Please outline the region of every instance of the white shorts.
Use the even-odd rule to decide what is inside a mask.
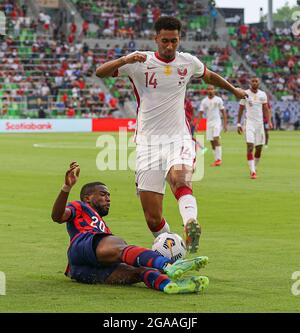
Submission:
[[[265,133],[263,124],[257,124],[246,122],[245,130],[246,138],[246,142],[254,144],[256,146],[265,144]]]
[[[149,191],[164,194],[166,185],[166,177],[171,167],[175,165],[187,165],[193,168],[196,156],[195,149],[195,143],[192,139],[179,142],[174,142],[169,144],[148,146],[142,145],[137,145],[136,150],[136,165],[135,178],[137,190],[137,194],[141,191]]]
[[[208,124],[207,126],[206,133],[206,139],[209,141],[213,141],[215,137],[220,137],[221,132],[222,128],[222,125],[220,124],[211,124],[213,125]]]

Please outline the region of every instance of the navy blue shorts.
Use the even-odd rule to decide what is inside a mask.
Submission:
[[[72,243],[68,251],[69,270],[69,274],[71,278],[83,283],[104,283],[108,276],[120,265],[119,263],[108,265],[101,264],[97,260],[95,251],[97,246],[102,239],[109,235],[103,234],[99,234],[85,233],[77,237]]]

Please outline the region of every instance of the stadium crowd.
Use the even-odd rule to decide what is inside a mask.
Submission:
[[[2,61],[0,65],[0,117],[108,117],[122,116],[121,111],[126,101],[134,101],[130,84],[125,78],[107,78],[103,80],[108,89],[104,89],[92,79],[96,67],[107,60],[114,59],[134,51],[136,47],[135,37],[146,37],[139,32],[149,30],[156,18],[155,9],[160,8],[159,14],[175,14],[184,18],[189,17],[185,22],[192,22],[193,15],[198,11],[205,16],[207,10],[200,4],[192,13],[192,1],[172,1],[170,7],[161,1],[117,1],[113,3],[106,1],[81,1],[77,3],[85,20],[81,28],[77,27],[75,22],[70,23],[66,31],[59,32],[50,16],[43,13],[35,20],[26,17],[27,5],[18,5],[16,1],[8,0],[0,2],[0,7],[8,17],[8,35],[0,41],[0,54]],[[271,32],[244,25],[237,27],[230,27],[231,44],[246,60],[281,103],[273,101],[274,122],[281,123],[277,128],[284,129],[299,128],[299,103],[294,102],[300,100],[299,48],[296,40],[289,29],[277,29]],[[179,49],[196,55],[212,70],[219,73],[235,85],[247,88],[249,73],[243,65],[234,63],[230,54],[230,48],[220,47],[216,45],[189,50]],[[92,48],[84,41],[88,34],[89,21],[94,22],[96,15],[105,27],[109,22],[110,17],[133,14],[135,20],[131,27],[137,28],[138,36],[134,33],[129,43],[124,42],[116,30],[112,33],[116,40],[115,45],[96,45]],[[191,80],[186,93],[197,111],[201,100],[206,94],[206,84],[198,80]],[[234,97],[224,91],[218,92],[228,106],[229,122],[235,123],[237,111]],[[150,12],[150,8],[154,14],[149,18],[140,20],[138,13]],[[132,24],[126,19],[124,25],[130,28]],[[145,43],[141,50],[148,50],[151,48]],[[92,10],[96,6],[99,12]]]
[[[299,38],[293,34],[290,28],[275,28],[273,32],[266,29],[260,29],[254,26],[249,28],[246,24],[239,27],[231,27],[231,32],[232,44],[262,80],[269,88],[278,100],[287,101],[300,101],[300,57]]]
[[[0,116],[5,117],[34,117],[59,116],[74,117],[78,115],[82,117],[105,117],[118,110],[118,100],[109,93],[103,92],[100,86],[87,79],[93,75],[96,57],[87,44],[79,40],[70,41],[66,36],[60,35],[58,39],[44,33],[50,30],[51,20],[47,19],[48,15],[41,15],[37,21],[28,18],[24,16],[26,12],[13,1],[9,1],[0,7],[6,12],[8,19],[8,35],[0,41],[0,55],[2,60],[0,66]],[[41,30],[36,30],[40,26]]]
[[[194,39],[199,40],[215,38],[212,28],[213,16],[209,8],[203,5],[203,1],[185,0],[174,0],[170,1],[158,0],[119,0],[113,1],[99,0],[95,1],[87,0],[72,0],[81,14],[87,24],[92,23],[96,24],[99,28],[96,34],[87,31],[85,36],[104,38],[108,37],[121,38],[130,38],[135,39],[140,38],[149,39],[153,37],[153,24],[159,16],[164,15],[176,16],[182,20],[183,24],[183,38],[190,36]]]

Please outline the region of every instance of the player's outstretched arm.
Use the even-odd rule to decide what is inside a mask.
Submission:
[[[242,99],[248,96],[247,95],[247,94],[243,89],[235,87],[222,77],[216,73],[207,69],[204,74],[203,79],[207,84],[211,84],[226,90],[232,93],[236,96],[237,99]]]
[[[267,120],[268,121],[268,125],[269,129],[272,129],[273,128],[272,119],[272,113],[271,108],[269,108],[267,103],[266,103],[264,104],[263,105],[263,112],[264,116]]]
[[[96,76],[100,77],[100,78],[113,76],[113,75],[118,69],[119,68],[127,64],[132,64],[138,62],[145,62],[146,60],[146,55],[141,53],[136,52],[131,54],[130,54],[111,61],[109,61],[103,64],[96,69]]]
[[[228,123],[227,114],[225,109],[223,109],[221,110],[223,117],[223,126],[224,132],[227,132],[227,125]]]
[[[70,216],[71,212],[70,209],[66,208],[66,206],[70,190],[76,183],[80,173],[80,169],[79,166],[76,161],[75,161],[70,164],[70,166],[65,175],[65,181],[59,194],[55,201],[54,205],[53,206],[51,217],[54,222],[61,223],[67,221]]]

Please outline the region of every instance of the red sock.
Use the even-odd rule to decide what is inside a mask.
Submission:
[[[168,263],[172,263],[173,261],[153,251],[148,249],[135,246],[127,246],[123,251],[121,260],[125,263],[132,266],[139,267],[143,266],[144,267],[148,267],[155,268],[161,270],[162,270],[164,266]]]
[[[190,189],[190,188],[186,186],[181,186],[183,187],[179,187],[176,191],[175,193],[175,197],[178,201],[179,199],[179,198],[185,195],[192,195],[193,193],[192,189]]]
[[[152,288],[158,290],[163,291],[164,287],[169,283],[171,282],[167,275],[162,274],[158,271],[150,268],[143,272],[141,276],[144,282],[148,288]]]
[[[149,226],[150,231],[153,232],[157,232],[159,231],[165,226],[166,222],[164,218],[162,218],[161,222],[158,226],[154,227],[151,227]]]

